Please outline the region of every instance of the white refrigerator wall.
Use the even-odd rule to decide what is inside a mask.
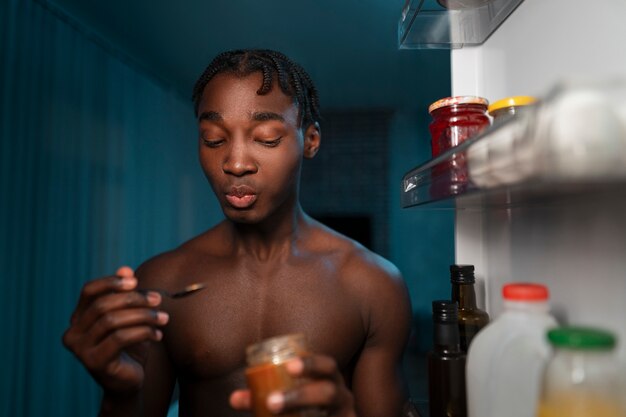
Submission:
[[[551,292],[553,309],[561,323],[601,326],[613,330],[620,339],[618,350],[623,365],[626,361],[626,186],[622,183],[611,193],[590,192],[572,200],[507,208],[457,211],[456,230],[456,262],[476,264],[478,278],[484,286],[486,307],[493,317],[501,312],[500,291],[503,283],[514,281],[546,282]],[[567,78],[603,78],[626,75],[626,0],[525,0],[490,38],[480,47],[467,47],[452,51],[452,95],[478,95],[493,101],[511,95],[543,95],[560,80]]]
[[[525,0],[482,46],[466,47],[452,51],[452,90],[455,95],[480,95],[492,101],[511,95],[541,95],[563,78],[626,76],[626,0]]]

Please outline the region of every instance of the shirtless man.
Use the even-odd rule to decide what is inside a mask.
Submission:
[[[116,274],[86,283],[62,342],[74,353],[104,390],[100,416],[165,416],[177,381],[180,389],[179,412],[184,417],[232,416],[249,415],[250,397],[245,384],[245,347],[265,338],[290,333],[304,333],[314,356],[289,363],[290,373],[307,376],[310,382],[294,390],[269,396],[268,407],[278,413],[318,406],[332,416],[390,417],[402,415],[408,399],[399,366],[410,328],[410,302],[400,272],[389,262],[355,242],[327,228],[307,215],[299,204],[299,181],[302,158],[312,158],[319,149],[321,139],[317,91],[303,69],[278,52],[263,50],[231,51],[218,55],[201,76],[193,92],[199,131],[199,161],[225,215],[225,220],[177,248],[148,260],[134,272],[130,267],[119,268]],[[138,288],[161,288],[174,292],[194,282],[206,283],[207,288],[181,300],[164,299],[156,292],[139,292]]]

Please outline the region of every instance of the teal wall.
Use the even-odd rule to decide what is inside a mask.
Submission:
[[[411,348],[424,352],[431,348],[431,301],[435,299],[446,299],[450,297],[448,267],[454,260],[454,212],[450,210],[437,210],[415,207],[404,209],[400,208],[401,179],[406,172],[428,159],[430,154],[430,137],[428,131],[429,116],[426,110],[410,112],[397,112],[393,126],[389,180],[393,195],[390,202],[390,239],[391,245],[390,258],[402,271],[410,292],[414,316],[414,331]]]
[[[36,2],[12,0],[0,2],[0,268],[0,315],[3,321],[0,339],[0,416],[38,417],[49,416],[94,416],[101,392],[78,362],[60,343],[82,286],[87,280],[114,272],[122,264],[135,267],[146,258],[177,245],[222,217],[196,161],[197,135],[190,103],[101,49]]]

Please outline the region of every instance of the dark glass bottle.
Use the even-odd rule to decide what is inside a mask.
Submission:
[[[465,361],[466,357],[459,344],[458,317],[458,306],[454,301],[448,300],[432,301],[434,329],[434,348],[428,355],[429,407],[429,417],[466,417]]]
[[[473,265],[451,265],[450,269],[452,289],[451,294],[452,300],[456,302],[459,308],[458,317],[459,330],[461,349],[466,353],[473,337],[484,327],[489,323],[489,317],[487,313],[477,307],[474,285],[475,281]]]

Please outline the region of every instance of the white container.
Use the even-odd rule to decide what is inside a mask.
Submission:
[[[549,314],[548,297],[548,290],[544,285],[521,283],[514,283],[503,286],[504,312],[475,336],[468,350],[466,379],[469,417],[535,417],[542,372],[551,351],[545,335],[547,330],[556,326],[556,320]]]

